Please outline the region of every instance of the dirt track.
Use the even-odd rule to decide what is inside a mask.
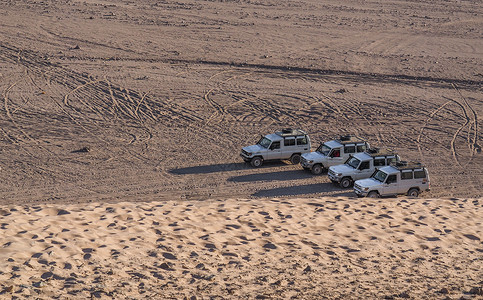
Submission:
[[[270,163],[259,169],[253,169],[239,158],[240,147],[256,142],[259,135],[287,127],[299,127],[309,132],[315,148],[319,142],[347,132],[367,137],[373,146],[395,148],[404,159],[423,161],[430,170],[432,190],[426,197],[481,197],[483,189],[483,162],[481,129],[483,72],[483,7],[479,1],[433,1],[428,3],[392,1],[357,2],[353,1],[176,1],[88,1],[3,1],[0,5],[0,122],[1,126],[0,195],[3,203],[113,201],[243,197],[308,197],[353,194],[329,183],[326,176],[315,177],[288,163]],[[89,152],[76,151],[89,146]]]

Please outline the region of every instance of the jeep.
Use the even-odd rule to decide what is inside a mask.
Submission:
[[[341,136],[337,139],[323,143],[313,152],[302,154],[300,165],[306,170],[311,170],[312,174],[318,175],[331,166],[342,164],[348,159],[350,154],[353,154],[363,152],[370,147],[369,143],[363,139],[349,135]]]
[[[253,145],[242,148],[240,155],[245,162],[249,162],[254,167],[260,167],[264,161],[275,160],[282,160],[289,159],[292,164],[299,164],[301,155],[304,153],[310,152],[311,148],[311,143],[308,134],[302,130],[298,129],[292,129],[288,128],[275,133],[262,136],[255,146]]]
[[[430,181],[428,171],[422,163],[401,161],[389,166],[383,167],[373,173],[370,178],[355,181],[354,186],[354,192],[359,197],[368,197],[377,198],[383,196],[388,196],[404,194],[411,197],[418,197],[421,192],[430,190]]]
[[[343,188],[347,188],[351,186],[354,181],[361,179],[368,178],[373,174],[375,170],[384,166],[387,166],[393,163],[400,161],[400,158],[397,153],[391,150],[382,150],[375,148],[371,148],[362,153],[351,154],[347,161],[343,164],[329,167],[328,172],[328,178],[334,183],[338,183]]]

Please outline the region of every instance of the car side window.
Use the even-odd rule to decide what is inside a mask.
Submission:
[[[381,166],[385,166],[386,162],[385,158],[383,157],[378,157],[374,159],[374,166],[377,167]]]
[[[394,175],[389,175],[386,181],[387,184],[396,183],[397,181],[397,175],[393,174]]]
[[[295,144],[295,139],[293,138],[289,138],[291,139],[284,139],[284,146],[294,146]]]
[[[297,145],[307,145],[307,138],[305,137],[301,137],[303,138],[297,138]]]
[[[333,150],[333,151],[331,155],[331,157],[340,157],[340,149],[337,149]]]
[[[417,179],[426,178],[426,174],[424,170],[415,170],[414,173],[414,178]]]
[[[356,149],[355,145],[345,145],[344,148],[344,152],[347,153],[355,153]]]
[[[361,170],[369,169],[370,167],[370,162],[368,161],[364,161],[363,163],[362,161],[360,165],[359,168]]]
[[[413,172],[411,171],[402,171],[401,175],[401,179],[404,180],[413,179]]]
[[[366,151],[366,144],[359,144],[355,147],[357,148],[357,152],[362,152]]]
[[[280,149],[280,141],[275,141],[277,142],[273,142],[270,147],[271,150],[278,149]]]

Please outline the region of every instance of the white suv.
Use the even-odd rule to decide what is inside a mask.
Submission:
[[[301,155],[304,153],[310,152],[311,146],[310,139],[307,133],[299,129],[291,129],[289,128],[275,133],[262,136],[256,145],[247,146],[243,148],[240,154],[245,162],[250,162],[253,167],[260,167],[263,163],[263,161],[274,160],[280,160],[289,159],[294,164],[299,164]]]
[[[412,197],[418,197],[421,192],[430,190],[430,181],[428,171],[422,164],[413,162],[399,162],[393,165],[384,167],[376,171],[370,178],[358,180],[354,183],[354,191],[358,197],[371,197],[376,198],[382,196],[386,196],[402,194]]]
[[[331,166],[342,164],[349,158],[349,155],[366,151],[370,146],[368,142],[363,139],[349,135],[341,136],[337,139],[320,144],[316,151],[304,154],[302,156],[300,164],[306,170],[311,170],[312,174],[318,175]]]
[[[329,167],[328,176],[331,181],[335,183],[339,183],[342,188],[347,188],[351,186],[354,181],[370,177],[377,169],[400,161],[400,158],[396,152],[391,150],[382,150],[375,148],[366,150],[366,152],[350,155],[349,159],[343,164]]]

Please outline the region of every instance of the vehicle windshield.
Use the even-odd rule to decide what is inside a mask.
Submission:
[[[348,159],[345,164],[355,169],[359,166],[360,162],[360,160],[354,157],[352,157]]]
[[[330,153],[331,149],[330,147],[325,144],[321,144],[317,149],[316,151],[326,156]]]
[[[263,137],[256,143],[259,145],[263,147],[264,148],[268,148],[270,145],[272,141],[269,139],[265,137]]]
[[[381,182],[382,183],[383,183],[388,175],[388,174],[380,170],[377,171],[377,172],[372,175],[372,179],[373,178]]]

